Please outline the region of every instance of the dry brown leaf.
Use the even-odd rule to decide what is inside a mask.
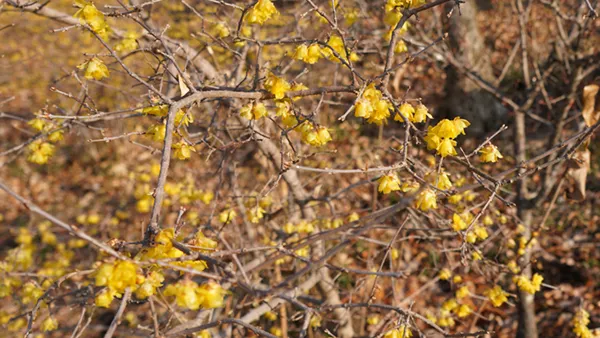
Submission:
[[[574,191],[572,196],[572,199],[580,201],[585,199],[586,191],[586,181],[588,172],[590,168],[591,156],[591,152],[587,148],[583,149],[579,149],[575,154],[573,158],[570,162],[570,164],[578,163],[576,168],[574,164],[569,171],[569,174],[575,182],[574,187]]]
[[[584,87],[583,92],[583,100],[584,106],[582,112],[583,117],[587,126],[589,127],[597,123],[600,118],[600,104],[596,104],[596,97],[600,89],[600,86],[596,84],[592,84]]]

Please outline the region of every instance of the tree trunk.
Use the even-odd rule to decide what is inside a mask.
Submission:
[[[519,338],[537,338],[538,336],[536,321],[535,310],[534,295],[519,289],[518,314],[518,327],[516,337]],[[518,212],[518,215],[523,223],[525,230],[522,235],[529,239],[531,236],[532,209],[527,206],[520,205]],[[521,258],[526,265],[522,270],[521,274],[531,280],[532,270],[530,262],[531,258],[531,251],[527,248],[525,253]]]
[[[504,122],[506,111],[496,98],[482,89],[455,67],[448,65],[445,90],[446,96],[442,108],[442,114],[449,117],[458,116],[465,118],[471,122],[469,132],[473,135],[480,135],[495,130]],[[448,2],[448,11],[443,11],[449,37],[449,45],[454,58],[469,70],[476,73],[485,81],[494,82],[495,78],[488,49],[477,24],[477,16],[478,8],[473,0],[460,5],[460,10],[455,7],[451,17],[447,20],[446,13],[454,6],[454,2]]]

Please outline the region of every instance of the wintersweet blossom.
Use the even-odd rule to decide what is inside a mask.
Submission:
[[[400,181],[396,174],[389,174],[388,175],[384,175],[379,178],[378,181],[379,185],[378,186],[378,191],[381,193],[385,194],[389,194],[390,192],[400,190]]]
[[[95,57],[78,66],[79,69],[84,70],[84,77],[89,80],[93,79],[97,80],[101,80],[104,78],[109,77],[109,72],[107,67],[101,59]]]
[[[492,289],[487,290],[484,294],[486,295],[494,307],[499,307],[503,304],[508,301],[508,293],[503,290],[499,285],[495,285]]]
[[[499,158],[503,158],[503,156],[499,151],[497,147],[491,144],[489,144],[485,146],[479,151],[480,153],[480,160],[483,162],[497,162]]]
[[[426,211],[430,209],[436,209],[437,207],[436,195],[434,191],[430,189],[424,189],[419,195],[416,200],[416,207],[423,211]]]
[[[246,17],[247,22],[251,24],[256,24],[263,25],[266,21],[279,14],[276,8],[273,3],[269,0],[258,0],[258,2],[247,12]]]

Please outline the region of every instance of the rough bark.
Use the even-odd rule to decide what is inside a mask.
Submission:
[[[442,107],[442,114],[449,117],[458,116],[468,119],[471,123],[469,130],[471,135],[478,135],[495,130],[505,121],[506,110],[492,95],[485,91],[477,84],[468,78],[454,67],[450,65],[445,72],[447,76],[445,90],[446,96]],[[485,40],[478,27],[476,18],[478,9],[474,1],[468,1],[460,6],[460,10],[454,9],[452,16],[447,20],[446,13],[451,10],[453,3],[449,4],[448,11],[444,12],[449,38],[449,45],[455,58],[469,70],[477,73],[484,80],[492,83],[495,79],[492,67],[489,50],[485,44]]]

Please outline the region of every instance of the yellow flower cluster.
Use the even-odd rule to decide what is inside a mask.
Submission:
[[[410,104],[411,103],[404,103],[398,108],[399,112],[395,115],[394,120],[401,122],[405,122],[405,119],[411,122],[416,123],[421,123],[425,122],[427,118],[433,118],[429,111],[427,107],[421,103],[415,107]]]
[[[279,14],[276,8],[270,0],[258,0],[258,2],[247,12],[246,17],[247,22],[251,24],[258,24],[263,25],[266,21]]]
[[[154,244],[152,247],[142,250],[136,255],[135,260],[140,260],[138,261],[153,259],[176,258],[184,256],[184,253],[180,250],[173,246],[173,242],[172,242],[175,238],[175,233],[173,228],[168,228],[160,231],[156,236],[154,240]]]
[[[373,123],[377,125],[381,125],[387,123],[387,119],[390,115],[390,110],[393,108],[391,103],[388,100],[382,99],[382,93],[376,88],[374,83],[370,83],[363,92],[361,98],[357,100],[355,107],[355,116],[367,119],[367,123]]]
[[[450,189],[453,186],[451,181],[448,175],[445,171],[441,171],[441,172],[438,176],[437,172],[431,172],[425,175],[425,179],[437,188],[441,190],[446,190]]]
[[[470,124],[467,120],[457,117],[453,120],[444,119],[433,127],[428,127],[427,135],[425,137],[428,149],[433,150],[435,149],[439,155],[443,157],[450,156],[456,156],[457,154],[455,147],[457,143],[454,139],[461,134],[465,134],[464,129],[470,125]]]
[[[188,243],[191,249],[195,251],[208,252],[213,250],[217,247],[218,243],[215,241],[205,236],[203,232],[199,230],[196,233],[193,239]]]
[[[172,144],[173,154],[174,157],[180,160],[186,160],[190,158],[191,157],[191,153],[196,151],[194,147],[183,140],[179,141],[179,142]]]
[[[139,299],[146,299],[151,296],[155,294],[157,289],[161,287],[164,280],[164,276],[158,271],[152,271],[146,276],[145,276],[144,280],[138,287],[135,291],[135,296]]]
[[[499,307],[503,305],[504,303],[508,301],[508,293],[503,290],[499,285],[496,285],[491,289],[486,290],[484,294],[486,295],[494,307]]]
[[[29,121],[28,120],[28,125],[34,129],[39,132],[49,133],[48,136],[47,137],[49,142],[55,143],[62,140],[64,137],[64,130],[58,130],[50,133],[51,130],[56,129],[56,125],[49,121],[39,118],[35,118]]]
[[[539,273],[535,273],[530,280],[526,277],[522,275],[517,276],[513,277],[513,282],[517,284],[517,285],[521,290],[531,294],[535,294],[535,292],[540,291],[543,278]]]
[[[82,0],[75,0],[75,6],[80,8],[74,15],[74,17],[79,19],[81,24],[87,24],[91,29],[94,32],[104,40],[107,40],[110,29],[104,18],[104,14],[97,9],[93,3]]]
[[[301,133],[303,142],[309,145],[317,147],[323,146],[333,139],[332,138],[331,135],[326,127],[322,126],[318,126],[314,127],[312,123],[306,121],[300,125],[299,130]]]
[[[404,325],[400,325],[395,329],[385,332],[384,338],[409,338],[413,337],[413,333],[412,332],[409,328]]]
[[[416,200],[415,201],[415,207],[423,211],[427,211],[431,209],[436,209],[437,207],[436,194],[432,189],[425,189],[418,195]]]
[[[191,310],[219,308],[223,306],[224,297],[227,292],[219,285],[213,282],[211,282],[199,286],[198,284],[190,280],[182,280],[177,283],[168,285],[165,289],[164,294],[166,297],[174,296],[176,300],[177,305]]]
[[[135,32],[127,32],[122,40],[114,47],[115,51],[125,53],[133,51],[138,48],[138,44],[137,39],[139,38],[139,34]]]
[[[215,35],[216,35],[220,38],[225,38],[229,36],[230,35],[230,31],[228,27],[223,23],[219,22],[221,23],[217,23],[214,28]]]
[[[287,99],[282,100],[278,100],[275,102],[277,107],[276,111],[276,115],[280,117],[283,125],[287,128],[292,128],[298,126],[298,121],[291,109],[291,100]]]
[[[219,215],[219,221],[224,224],[227,224],[231,222],[237,215],[236,211],[232,209],[225,209],[227,210],[223,210]]]
[[[378,180],[379,185],[378,186],[378,190],[379,192],[384,194],[388,194],[393,191],[396,191],[401,190],[400,184],[400,180],[396,174],[388,174],[380,177]]]
[[[51,144],[47,142],[43,142],[40,140],[36,140],[28,145],[28,154],[27,161],[37,164],[46,164],[50,158],[54,155],[55,147]]]
[[[138,273],[138,267],[135,263],[127,261],[119,261],[112,263],[104,263],[95,271],[95,285],[108,287],[98,294],[95,300],[95,304],[100,307],[108,307],[112,301],[114,297],[118,297],[122,295],[126,288],[130,288],[132,291],[137,289],[138,284],[144,283],[144,276]]]
[[[308,46],[303,44],[296,47],[294,52],[291,57],[294,59],[299,60],[309,64],[313,64],[317,62],[323,56],[321,48],[318,44],[314,43]]]
[[[50,316],[43,321],[40,328],[43,332],[47,332],[56,330],[58,327],[58,323],[56,319],[54,317]]]
[[[316,222],[309,222],[305,220],[301,220],[299,223],[295,224],[289,222],[284,225],[283,229],[286,233],[290,234],[295,233],[304,234],[308,234],[312,233],[316,230],[315,225]]]
[[[440,280],[449,280],[452,275],[451,271],[449,269],[445,268],[438,273],[438,278],[439,276]]]
[[[109,77],[110,73],[107,67],[102,60],[94,56],[93,58],[77,66],[78,69],[84,70],[84,77],[89,80],[95,79],[96,80],[101,80],[105,78]]]
[[[275,76],[274,74],[270,73],[267,78],[264,84],[265,89],[274,95],[276,99],[280,100],[284,98],[287,91],[291,90],[291,85],[284,79],[280,77]]]
[[[268,115],[268,113],[266,108],[263,103],[259,102],[254,102],[243,106],[240,110],[240,115],[244,118],[248,119],[249,120],[258,120]]]
[[[577,337],[582,338],[594,338],[598,335],[594,335],[592,331],[587,327],[590,322],[590,316],[588,312],[582,308],[582,309],[578,310],[574,317],[572,321],[573,328],[573,332],[575,333]]]
[[[482,148],[479,152],[480,152],[480,161],[483,162],[489,162],[496,163],[499,158],[503,158],[503,155],[499,152],[498,148],[490,143]]]
[[[327,43],[328,47],[322,48],[321,52],[323,56],[331,61],[339,63],[340,62],[340,58],[345,61],[348,61],[348,54],[344,45],[344,40],[339,36],[334,34],[330,36],[330,37]],[[350,61],[358,61],[358,55],[352,52],[350,55]],[[336,52],[338,56],[335,55]]]

